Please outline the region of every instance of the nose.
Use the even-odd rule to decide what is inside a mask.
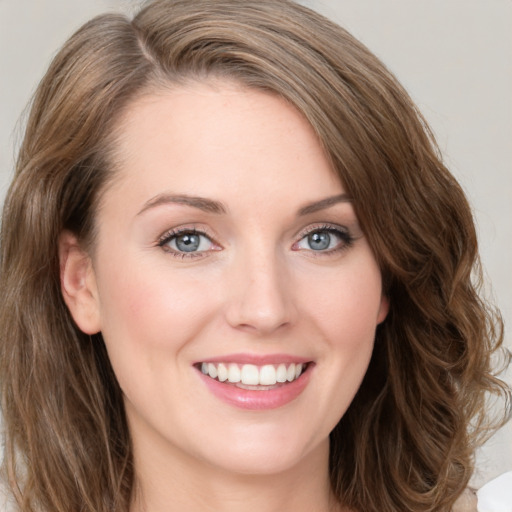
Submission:
[[[293,323],[296,317],[296,310],[293,298],[293,287],[284,261],[280,261],[274,251],[260,251],[237,261],[231,275],[226,283],[228,291],[228,299],[225,312],[227,321],[232,327],[260,336],[268,335]]]

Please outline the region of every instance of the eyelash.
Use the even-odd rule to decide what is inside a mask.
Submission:
[[[316,257],[329,256],[347,250],[353,245],[357,237],[353,237],[348,229],[344,227],[330,224],[325,224],[318,226],[312,226],[303,231],[298,235],[299,237],[298,241],[294,243],[294,248],[305,238],[316,233],[328,233],[337,236],[341,241],[339,246],[329,249],[316,251],[312,249],[308,250],[312,257]],[[298,248],[294,249],[299,251],[303,249]]]
[[[205,237],[214,245],[217,245],[211,236],[203,231],[199,230],[194,227],[183,227],[181,228],[173,229],[162,235],[158,241],[157,245],[163,249],[167,253],[176,258],[183,259],[204,257],[206,251],[186,252],[178,251],[167,246],[172,241],[176,238],[183,235],[195,235]]]
[[[292,249],[296,251],[307,250],[314,257],[328,256],[349,249],[357,239],[352,236],[347,228],[329,224],[325,224],[320,226],[313,226],[301,232],[297,241],[293,244]],[[183,259],[204,257],[207,251],[200,251],[182,252],[171,248],[167,245],[176,238],[183,235],[196,235],[201,237],[205,237],[214,245],[220,247],[210,235],[205,232],[194,227],[185,227],[170,230],[160,237],[158,241],[157,246],[162,248],[165,252],[176,258]],[[312,249],[302,249],[297,246],[303,239],[316,233],[326,233],[335,235],[342,241],[339,246],[329,249],[316,251]]]

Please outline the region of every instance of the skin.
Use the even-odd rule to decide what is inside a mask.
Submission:
[[[388,303],[382,292],[380,271],[355,216],[352,204],[345,198],[304,211],[305,206],[345,194],[309,125],[295,109],[275,96],[223,81],[163,90],[140,98],[131,106],[121,123],[116,149],[118,176],[105,192],[97,217],[98,235],[92,255],[86,253],[70,232],[60,238],[63,295],[77,324],[87,334],[101,331],[125,398],[126,412],[133,440],[137,485],[132,511],[183,511],[331,511],[328,469],[328,435],[349,406],[365,374],[372,351],[376,326],[386,318]],[[282,407],[252,412],[223,402],[209,391],[194,363],[232,353],[267,355],[287,353],[314,362],[307,386],[299,396]],[[206,233],[197,252],[183,256],[169,237],[169,230],[183,227]],[[326,229],[341,229],[341,236],[330,231],[331,249],[314,251],[306,235],[313,230],[326,234]],[[201,197],[218,202],[221,212],[169,200],[169,195]],[[347,243],[345,232],[354,239]]]

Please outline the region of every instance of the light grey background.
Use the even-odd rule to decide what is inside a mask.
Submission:
[[[409,91],[433,128],[448,165],[464,187],[474,208],[479,232],[483,264],[488,277],[488,287],[502,311],[507,325],[512,324],[512,0],[303,0],[306,4],[334,19],[360,39],[385,62]],[[84,1],[56,0],[0,0],[0,202],[1,204],[11,176],[14,155],[22,134],[21,114],[51,58],[69,35],[85,21],[96,14],[109,10],[132,12],[141,2],[137,0],[90,0]],[[512,425],[509,424],[488,443],[479,455],[474,484],[478,486],[500,473],[512,469]],[[506,345],[512,349],[511,334],[506,333]]]

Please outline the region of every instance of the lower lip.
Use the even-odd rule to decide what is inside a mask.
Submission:
[[[228,404],[242,409],[255,410],[266,410],[279,408],[293,401],[300,395],[307,385],[314,365],[309,363],[305,371],[301,374],[299,378],[291,382],[280,384],[273,388],[264,390],[252,390],[239,388],[234,383],[222,382],[211,378],[198,371],[201,378],[211,392],[218,398]]]

